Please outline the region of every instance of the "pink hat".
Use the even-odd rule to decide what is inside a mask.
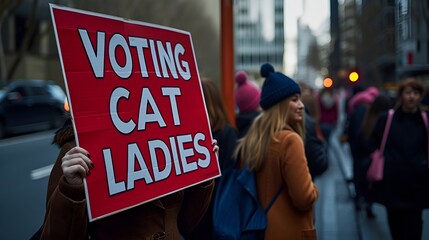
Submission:
[[[379,91],[378,88],[372,86],[370,87],[366,90],[364,91],[366,92],[371,95],[371,96],[376,97],[379,95]]]
[[[235,75],[235,80],[237,84],[235,91],[235,100],[240,112],[246,112],[255,111],[259,107],[259,103],[261,91],[256,85],[248,81],[248,76],[246,72],[242,71],[238,71]]]
[[[362,92],[357,93],[355,96],[350,99],[349,106],[349,110],[348,108],[349,113],[352,113],[357,105],[362,104],[371,104],[374,100],[379,94],[379,90],[377,88],[373,87],[369,87],[369,88]]]

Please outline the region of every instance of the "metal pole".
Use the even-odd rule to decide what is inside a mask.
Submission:
[[[235,126],[235,114],[234,107],[235,109],[234,92],[234,46],[233,13],[233,0],[221,0],[221,79],[221,88],[229,119],[232,125]]]

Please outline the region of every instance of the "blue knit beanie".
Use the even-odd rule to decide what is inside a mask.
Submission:
[[[261,93],[260,106],[265,110],[269,109],[269,108],[287,98],[297,93],[301,94],[301,90],[298,84],[292,79],[279,72],[275,72],[274,67],[267,63],[266,63],[261,66],[260,73],[261,76],[266,78],[263,84]]]

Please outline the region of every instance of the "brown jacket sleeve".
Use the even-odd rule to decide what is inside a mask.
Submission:
[[[207,210],[211,200],[214,187],[214,179],[209,181],[205,182],[189,188],[185,190],[184,200],[179,216],[178,224],[181,233],[186,235],[190,233],[196,227]]]
[[[297,208],[304,211],[308,210],[313,207],[314,204],[318,197],[318,189],[312,181],[307,164],[307,160],[306,160],[303,141],[297,133],[291,133],[286,136],[283,142],[285,151],[283,151],[282,161],[281,162],[282,166],[281,168],[283,172],[282,175],[285,181],[288,185],[288,192],[291,198],[293,205]]]
[[[64,179],[61,167],[61,160],[67,151],[75,146],[75,142],[69,142],[62,147],[51,173],[48,184],[48,188],[46,200],[46,210],[41,239],[86,239],[87,233],[88,218],[86,210],[86,204],[83,184],[79,185],[70,185]]]

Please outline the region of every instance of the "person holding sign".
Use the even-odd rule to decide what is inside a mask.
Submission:
[[[261,75],[266,78],[262,87],[260,102],[263,111],[254,121],[247,133],[238,145],[235,154],[240,157],[241,166],[246,165],[248,169],[255,171],[258,197],[263,209],[266,209],[277,192],[281,191],[269,210],[266,214],[267,218],[267,226],[264,239],[317,239],[314,223],[313,207],[318,197],[318,190],[311,177],[307,164],[303,142],[304,134],[304,106],[301,100],[301,89],[295,81],[279,72],[275,72],[273,66],[269,64],[263,64],[260,71]]]
[[[94,166],[88,151],[76,145],[73,127],[69,118],[64,126],[56,133],[53,143],[57,144],[61,149],[50,176],[47,191],[45,219],[41,231],[41,239],[174,239],[181,239],[183,234],[189,234],[200,220],[209,205],[214,185],[214,180],[210,180],[174,193],[167,195],[155,200],[106,217],[89,223],[83,180],[84,177],[90,175],[91,170],[101,166]],[[213,141],[213,151],[218,155],[219,148],[216,141]]]

